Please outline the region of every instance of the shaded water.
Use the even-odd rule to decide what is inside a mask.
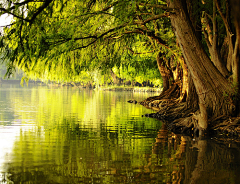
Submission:
[[[0,86],[0,183],[129,183],[214,183],[218,184],[225,183],[240,183],[238,176],[240,169],[240,150],[237,144],[225,144],[219,143],[215,140],[197,140],[167,132],[166,127],[156,120],[140,116],[153,111],[142,106],[126,103],[130,99],[142,100],[154,94],[146,93],[120,92],[114,92],[87,90],[81,90],[77,88],[51,88],[44,86],[21,87],[17,85]]]

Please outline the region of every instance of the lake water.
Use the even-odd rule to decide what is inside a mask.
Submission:
[[[137,183],[148,183],[173,184],[188,183],[231,184],[240,183],[239,175],[240,171],[240,147],[238,143],[232,143],[224,144],[216,139],[200,140],[175,134],[168,132],[162,123],[154,119],[143,117],[141,115],[154,112],[142,106],[128,103],[130,99],[142,100],[150,96],[158,95],[154,93],[144,93],[86,90],[75,88],[52,88],[45,86],[36,86],[22,87],[18,85],[0,85],[0,183],[24,183],[28,184],[43,183],[63,184],[86,183]]]

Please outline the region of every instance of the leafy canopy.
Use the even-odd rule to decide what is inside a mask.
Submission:
[[[4,29],[4,33],[1,38],[1,46],[2,50],[5,54],[5,58],[9,58],[8,69],[9,75],[15,67],[21,68],[27,75],[36,78],[45,78],[53,80],[76,80],[82,71],[95,71],[93,70],[107,71],[115,66],[131,65],[126,59],[140,50],[140,53],[152,53],[152,57],[157,52],[171,53],[169,55],[175,54],[177,57],[180,53],[179,48],[176,46],[175,37],[170,27],[170,23],[168,19],[170,9],[166,5],[164,1],[151,0],[147,2],[141,1],[123,0],[119,1],[113,0],[76,0],[47,0],[41,1],[29,0],[21,1],[16,0],[12,1],[7,1],[1,5],[1,14],[7,13],[13,15],[14,20],[10,26]],[[142,67],[149,64],[146,59],[145,63]]]

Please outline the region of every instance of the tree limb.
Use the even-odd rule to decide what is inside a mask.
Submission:
[[[31,0],[27,0],[19,3],[15,3],[11,2],[13,5],[14,3],[14,6],[12,6],[7,10],[10,11],[16,8],[15,4],[16,5],[19,6],[25,5],[30,2],[37,2],[39,1]]]
[[[37,12],[35,12],[30,20],[30,25],[33,23],[36,18],[45,8],[49,6],[49,4],[54,0],[46,0],[44,4],[39,8]]]
[[[143,21],[134,21],[135,24],[142,24],[143,25],[150,22],[154,20],[156,20],[163,17],[169,17],[170,15],[168,11],[167,13],[165,13],[158,15],[154,15],[150,17]]]
[[[4,12],[2,14],[2,15],[7,13],[8,14],[12,15],[12,16],[25,21],[30,22],[28,19],[25,19],[15,14],[4,8],[0,8],[0,11]]]
[[[223,14],[220,8],[220,6],[218,0],[214,0],[217,8],[220,15],[223,20],[225,27],[227,31],[230,35],[231,37],[233,34],[230,27],[227,19]]]
[[[166,10],[173,13],[174,12],[174,8],[171,8],[166,5],[151,4],[139,3],[138,4],[138,5],[152,7],[159,8],[165,10]]]

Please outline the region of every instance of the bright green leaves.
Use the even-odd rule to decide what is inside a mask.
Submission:
[[[3,39],[10,52],[9,57],[13,67],[18,67],[24,70],[30,76],[45,78],[52,80],[63,81],[77,80],[83,71],[104,71],[105,73],[115,66],[136,67],[144,69],[142,76],[146,74],[147,70],[153,71],[157,70],[157,64],[150,65],[149,58],[153,62],[156,52],[172,53],[168,56],[175,54],[179,51],[175,43],[175,37],[170,27],[170,23],[167,17],[160,19],[161,15],[167,11],[163,8],[158,8],[165,6],[165,2],[153,0],[144,3],[139,0],[124,0],[118,1],[106,0],[89,0],[85,1],[81,0],[45,0],[40,2],[30,1],[26,4],[19,2],[18,13],[13,26],[6,30]],[[145,57],[134,57],[138,53],[144,53]],[[142,70],[137,70],[134,72],[142,72]],[[138,80],[143,80],[141,76]],[[138,73],[133,74],[138,76]]]

